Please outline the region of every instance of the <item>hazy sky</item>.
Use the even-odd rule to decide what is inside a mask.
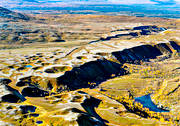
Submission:
[[[118,4],[161,4],[168,5],[172,4],[170,5],[175,4],[180,4],[180,0],[36,0],[39,1],[45,1],[43,2],[48,1],[54,1],[59,2],[57,1],[70,2],[74,1],[83,2],[92,2],[90,1],[95,2],[110,2]]]
[[[19,6],[23,5],[28,6],[38,5],[45,6],[67,6],[74,5],[74,3],[85,4],[117,4],[123,4],[127,5],[138,4],[157,5],[161,6],[172,5],[177,7],[180,8],[180,0],[0,0],[0,6],[9,7]],[[33,2],[34,3],[29,3],[29,2]]]

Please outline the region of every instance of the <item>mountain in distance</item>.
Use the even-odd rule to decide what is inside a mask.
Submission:
[[[170,8],[178,6],[179,9],[180,2],[177,0],[161,1],[163,0],[143,0],[145,1],[137,0],[103,0],[8,0],[4,1],[4,0],[0,2],[0,6],[2,6],[8,8],[14,8],[19,7],[17,8],[26,7],[70,7],[78,5],[95,5],[93,4],[102,5],[113,5],[111,4],[120,5],[140,5],[138,4],[145,6],[151,5],[166,6],[170,7]]]
[[[23,13],[40,13],[40,11],[52,11],[50,12],[57,11],[61,11],[61,13],[67,14],[96,14],[125,15],[131,16],[146,17],[152,17],[173,18],[180,18],[180,2],[177,1],[179,0],[170,0],[171,2],[164,1],[160,0],[143,0],[145,1],[139,0],[126,0],[128,1],[122,0],[8,0],[4,0],[0,2],[0,6],[13,10],[23,11]]]
[[[0,6],[8,8],[11,8],[19,6],[23,6],[26,5],[24,6],[34,5],[38,4],[38,1],[36,0],[4,0],[0,2]]]
[[[25,20],[29,20],[30,18],[26,15],[20,13],[14,12],[3,7],[0,7],[0,17],[3,18],[17,19]]]
[[[47,6],[45,7],[49,6],[49,7],[65,5],[67,6],[71,5],[69,6],[73,5],[70,3],[79,3],[77,4],[84,3],[92,4],[95,3],[105,3],[109,1],[107,0],[5,0],[7,1],[2,1],[0,2],[0,6],[6,7],[9,8],[17,7],[22,6],[20,7],[25,6]]]

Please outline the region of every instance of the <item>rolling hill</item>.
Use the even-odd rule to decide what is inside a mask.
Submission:
[[[0,7],[0,17],[3,18],[8,18],[17,19],[28,20],[31,19],[27,16],[23,14],[15,12],[12,11],[2,7]]]

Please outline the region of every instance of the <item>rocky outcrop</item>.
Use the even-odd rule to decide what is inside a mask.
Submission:
[[[21,94],[22,92],[22,95],[26,97],[26,96],[31,97],[44,97],[50,94],[46,91],[40,89],[36,87],[26,87],[22,90]]]
[[[162,60],[171,57],[171,56],[174,51],[180,51],[180,47],[177,43],[173,42],[169,42],[171,43],[162,43],[154,45],[142,45],[119,51],[112,52],[111,54],[106,53],[97,53],[95,54],[101,56],[101,58],[97,58],[96,60],[87,62],[81,65],[77,66],[75,66],[72,68],[69,66],[57,66],[47,67],[47,69],[44,69],[44,74],[56,76],[52,78],[52,79],[48,77],[34,76],[30,76],[22,78],[17,82],[16,86],[20,87],[24,87],[24,88],[21,93],[25,96],[34,97],[43,97],[50,94],[47,92],[54,90],[55,91],[61,92],[67,90],[74,90],[84,88],[94,88],[103,82],[114,77],[124,75],[128,73],[124,68],[122,68],[123,64],[125,63],[140,64],[145,61],[148,62],[152,59],[156,59],[157,57],[162,56],[160,60]],[[112,55],[111,60],[107,60],[105,57],[109,56]],[[77,58],[79,59],[77,60],[83,60],[81,59]]]
[[[131,29],[120,29],[113,31],[111,31],[111,35],[106,35],[106,37],[102,37],[98,40],[89,42],[89,43],[93,43],[103,41],[108,41],[112,39],[115,39],[123,37],[129,38],[129,39],[138,37],[144,35],[150,35],[162,32],[163,31],[167,30],[166,28],[160,27],[153,25],[155,26],[141,26],[135,27]]]
[[[174,50],[180,51],[180,46],[174,42],[169,42],[171,43],[161,43],[153,46],[151,45],[143,45],[127,49],[121,50],[123,51],[112,52],[112,54],[121,64],[109,61],[110,60],[100,60],[89,62],[84,64],[79,67],[74,68],[70,71],[65,72],[65,74],[57,78],[57,83],[62,85],[58,85],[60,86],[65,85],[71,90],[72,90],[80,88],[92,87],[92,88],[96,86],[100,83],[112,77],[111,75],[117,76],[127,74],[127,72],[122,68],[120,67],[125,63],[132,63],[139,64],[144,61],[149,61],[150,59],[154,59],[164,54],[168,54],[170,57]],[[62,88],[58,89],[62,91]],[[91,83],[95,83],[94,85]]]
[[[121,69],[122,65],[111,61],[105,60],[99,60],[90,62],[84,64],[79,67],[76,67],[74,68],[70,71],[65,72],[65,74],[64,75],[57,78],[57,83],[59,84],[66,85],[67,88],[71,90],[73,90],[81,88],[86,88],[88,87],[92,88],[96,86],[102,82],[108,79],[112,78],[112,74],[114,74],[114,76],[122,75],[126,74],[126,72],[122,67]],[[62,90],[61,88],[58,90]]]
[[[122,63],[134,63],[138,64],[142,61],[149,61],[149,59],[154,59],[158,56],[162,55],[166,53],[167,54],[171,54],[173,53],[172,50],[176,50],[178,53],[180,49],[180,47],[177,43],[173,42],[169,42],[171,43],[161,43],[153,46],[151,45],[143,45],[135,47],[129,49],[125,49],[122,51],[113,52],[112,55],[114,55],[118,60],[119,61]]]

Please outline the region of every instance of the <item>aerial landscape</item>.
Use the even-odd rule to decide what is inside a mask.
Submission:
[[[180,0],[75,0],[2,0],[0,3],[0,126],[180,126]]]

